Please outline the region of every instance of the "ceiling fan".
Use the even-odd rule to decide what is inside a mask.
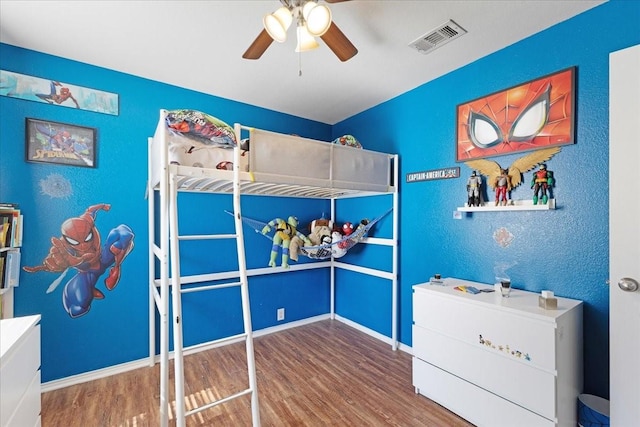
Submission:
[[[330,10],[326,5],[320,4],[315,0],[280,0],[283,6],[271,14],[265,16],[263,20],[264,28],[242,56],[246,59],[259,59],[274,40],[281,43],[285,41],[287,30],[295,18],[297,42],[296,52],[302,52],[318,47],[315,37],[320,37],[341,61],[347,61],[358,53],[357,49],[332,20]],[[339,3],[349,0],[323,0],[327,3]]]

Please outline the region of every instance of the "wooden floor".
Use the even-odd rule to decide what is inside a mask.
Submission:
[[[415,394],[411,379],[411,356],[402,351],[392,351],[391,346],[336,320],[325,320],[263,336],[254,339],[257,378],[262,426],[438,426],[473,426],[467,422],[426,398]],[[159,426],[158,408],[159,370],[157,366],[139,369],[107,378],[44,393],[42,397],[42,426],[47,427],[88,427]],[[187,408],[236,393],[248,387],[244,342],[185,356],[185,389]],[[187,417],[187,426],[251,426],[250,396],[246,396]],[[169,425],[176,425],[171,412]],[[171,389],[173,385],[173,372],[170,372]]]

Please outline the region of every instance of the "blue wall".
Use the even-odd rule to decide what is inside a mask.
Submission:
[[[608,265],[608,53],[640,43],[640,1],[612,1],[468,65],[334,126],[334,134],[355,133],[363,141],[376,141],[379,145],[371,148],[400,153],[401,166],[401,210],[400,281],[401,285],[400,336],[403,343],[411,344],[412,311],[411,307],[412,285],[425,281],[434,273],[488,283],[495,282],[494,266],[498,263],[514,264],[508,271],[515,287],[535,291],[550,289],[559,295],[584,301],[584,392],[608,397],[608,314],[609,310]],[[460,220],[453,219],[453,212],[466,201],[466,181],[472,170],[463,163],[456,164],[454,152],[456,105],[573,66],[577,66],[576,97],[577,113],[576,144],[563,146],[561,151],[547,163],[558,183],[554,188],[558,206],[555,211],[482,212],[466,215]],[[407,173],[442,168],[460,165],[462,178],[406,184],[404,178]],[[503,226],[515,236],[510,246],[502,248],[493,238],[493,233]],[[532,194],[528,184],[532,175],[531,171],[525,175],[524,184],[511,193],[514,199],[529,199]],[[493,158],[505,168],[520,154]],[[356,304],[367,305],[368,299],[377,300],[385,296],[364,293]]]
[[[253,126],[326,140],[347,133],[356,135],[369,149],[400,154],[400,201],[400,340],[411,345],[411,287],[434,273],[492,283],[496,263],[514,263],[508,272],[516,287],[536,291],[549,288],[559,295],[584,300],[585,392],[608,397],[608,226],[608,53],[640,42],[640,1],[612,1],[344,121],[334,127],[72,61],[0,44],[1,69],[102,89],[120,94],[120,116],[110,116],[0,96],[0,201],[18,202],[26,215],[22,265],[39,265],[49,250],[51,237],[59,236],[61,223],[97,203],[111,203],[112,210],[97,214],[96,225],[102,233],[123,222],[135,232],[135,249],[124,262],[121,283],[102,300],[94,302],[88,315],[72,320],[61,307],[61,286],[49,295],[44,291],[58,275],[51,273],[21,273],[21,285],[16,291],[16,315],[42,313],[42,364],[43,382],[146,357],[147,347],[147,230],[145,190],[147,137],[154,131],[160,108],[190,108],[206,111],[232,124],[236,120]],[[454,162],[455,114],[457,104],[572,66],[577,66],[577,113],[576,144],[565,146],[548,164],[555,173],[558,210],[546,211],[475,213],[455,221],[451,213],[466,201],[465,182],[470,169]],[[260,277],[250,280],[254,329],[275,325],[275,308],[286,306],[289,321],[329,312],[326,270]],[[53,120],[98,128],[98,167],[93,169],[24,163],[24,117]],[[342,272],[338,288],[338,314],[390,336],[390,294],[388,284],[375,280],[360,280],[356,273]],[[237,329],[239,314],[225,298],[184,300],[192,307],[193,324],[206,326],[185,330],[185,345],[208,340]],[[244,214],[266,220],[294,212],[303,222],[329,210],[325,201],[297,201],[252,197],[243,201]],[[183,195],[180,204],[197,207],[206,227],[229,227],[230,219],[220,210],[232,207],[226,196]],[[460,165],[460,179],[405,184],[405,173]],[[355,218],[376,216],[386,211],[387,200],[343,201]],[[43,193],[40,183],[56,173],[72,183],[73,195],[56,199]],[[264,266],[270,242],[249,234],[249,267]],[[347,256],[358,262],[378,265],[389,259],[383,248],[372,256],[355,250]],[[510,247],[498,246],[492,234],[503,226],[515,236]],[[384,218],[375,231],[382,236],[390,235],[390,216]],[[514,199],[527,199],[532,195],[525,184],[512,193]],[[505,156],[495,159],[506,166],[519,156]],[[224,262],[223,249],[206,262]],[[198,267],[197,247],[189,269]]]
[[[107,291],[103,282],[106,274],[99,278],[96,287],[105,294],[104,300],[94,300],[88,313],[73,320],[62,307],[63,286],[72,276],[71,271],[52,293],[45,292],[60,273],[20,271],[20,285],[15,292],[15,315],[42,314],[42,378],[45,382],[146,357],[148,350],[148,247],[146,186],[147,174],[147,139],[155,131],[160,109],[189,108],[208,112],[231,124],[238,120],[247,125],[324,140],[330,140],[331,126],[60,58],[0,44],[1,69],[120,94],[120,115],[114,116],[0,96],[0,200],[18,203],[25,217],[22,266],[41,265],[51,246],[50,238],[60,236],[60,228],[65,219],[81,216],[90,205],[109,203],[111,210],[97,212],[95,224],[103,239],[112,228],[120,224],[127,224],[135,234],[133,250],[123,263],[120,281],[115,289]],[[329,312],[328,270],[282,274],[250,279],[253,327],[259,329],[276,325],[276,308],[285,307],[288,322]],[[27,117],[49,120],[97,128],[97,169],[24,162],[25,121]],[[239,332],[242,324],[238,292],[228,291],[186,296],[184,300],[185,321],[192,328],[185,328],[185,346]],[[196,206],[191,217],[181,217],[181,233],[230,232],[233,218],[223,210],[232,210],[231,197],[180,194],[181,209]],[[243,201],[244,214],[266,221],[295,214],[304,223],[329,212],[329,202],[322,200],[291,200],[248,196]],[[210,272],[230,259],[236,264],[235,247],[208,248],[190,242],[183,249],[185,274],[194,273],[197,264],[211,266]],[[267,267],[271,243],[259,235],[247,232],[248,267]],[[42,184],[51,181],[67,183],[72,191],[65,196],[55,197],[44,191]]]

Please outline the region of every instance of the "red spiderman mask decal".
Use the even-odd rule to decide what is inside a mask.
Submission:
[[[573,68],[568,70],[463,104],[458,107],[458,117],[457,128],[458,136],[456,156],[459,161],[524,151],[573,142]]]

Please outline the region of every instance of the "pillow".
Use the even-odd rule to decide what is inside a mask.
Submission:
[[[218,145],[206,144],[178,136],[171,136],[168,140],[168,151],[169,163],[185,166],[205,168],[214,168],[228,170],[232,169],[234,156],[233,150]],[[248,171],[249,155],[244,151],[240,158],[240,165],[241,171]]]
[[[356,148],[363,148],[359,141],[352,135],[344,135],[332,141],[335,144],[353,147]]]
[[[236,144],[236,139],[234,129],[226,123],[219,119],[210,115],[194,110],[181,109],[168,111],[166,118],[167,125],[170,131],[176,134],[185,136],[191,138],[208,145],[220,145],[232,147]]]

